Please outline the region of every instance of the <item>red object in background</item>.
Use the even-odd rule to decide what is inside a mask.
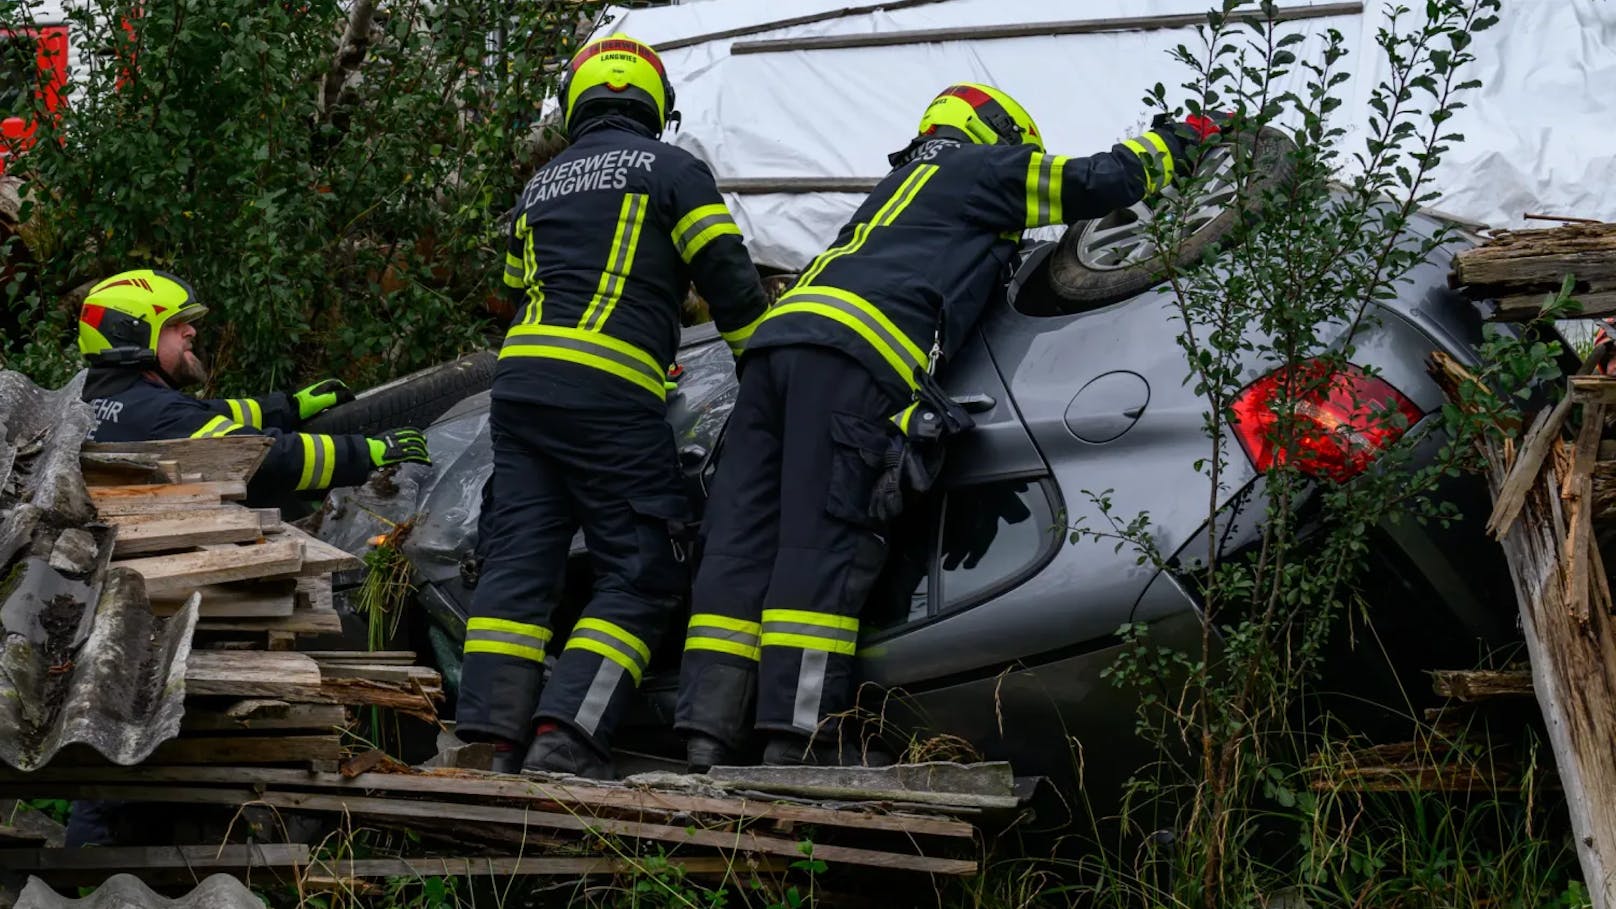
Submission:
[[[1366,470],[1383,450],[1400,438],[1424,414],[1405,396],[1387,382],[1350,364],[1339,368],[1326,361],[1309,360],[1290,370],[1278,370],[1257,380],[1242,391],[1233,403],[1235,436],[1256,469],[1262,473],[1294,457],[1294,466],[1304,474],[1342,482]],[[1297,422],[1294,451],[1284,451],[1274,437],[1280,420],[1276,408],[1287,404],[1286,379],[1293,383],[1288,398]]]
[[[56,114],[62,103],[62,91],[66,84],[69,41],[67,25],[50,25],[18,31],[0,31],[0,41],[10,42],[27,40],[33,43],[33,61],[35,67],[32,96],[22,110],[15,110],[0,123],[0,172],[4,172],[7,159],[32,147],[38,124],[34,117],[40,108],[51,114]],[[31,74],[21,73],[24,79]]]

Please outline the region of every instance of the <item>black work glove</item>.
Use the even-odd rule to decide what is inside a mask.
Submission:
[[[376,468],[407,462],[431,464],[425,438],[419,430],[408,427],[401,427],[368,439],[372,466]]]
[[[1192,115],[1180,120],[1166,113],[1158,114],[1151,122],[1152,130],[1164,139],[1173,157],[1175,169],[1187,176],[1193,173],[1201,155],[1203,146],[1232,122],[1232,115],[1225,112],[1207,111],[1197,115]]]

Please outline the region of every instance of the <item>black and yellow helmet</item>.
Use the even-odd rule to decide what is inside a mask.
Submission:
[[[659,56],[652,47],[620,33],[588,42],[571,59],[561,90],[565,127],[571,130],[581,109],[590,107],[597,102],[627,102],[627,111],[636,115],[659,135],[674,114],[674,91]]]
[[[958,137],[976,144],[1030,144],[1043,151],[1043,140],[1035,122],[1024,108],[1006,93],[991,86],[972,83],[958,83],[945,89],[934,98],[925,111],[919,125],[919,135],[928,137],[944,133],[958,133]]]
[[[206,313],[208,308],[199,303],[192,288],[176,276],[160,271],[143,269],[119,273],[96,284],[85,298],[79,317],[78,344],[81,354],[93,365],[156,367],[158,338],[162,328],[168,323],[193,321]]]

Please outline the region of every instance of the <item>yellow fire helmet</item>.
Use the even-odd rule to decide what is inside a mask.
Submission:
[[[93,287],[84,300],[79,317],[78,343],[81,354],[93,365],[156,367],[159,334],[166,323],[192,321],[207,313],[207,308],[199,303],[192,288],[180,278],[164,272],[143,269],[124,272],[105,279]]]
[[[1006,93],[988,85],[960,82],[945,89],[934,98],[925,111],[919,125],[920,136],[938,135],[939,130],[959,133],[958,138],[964,138],[975,144],[1031,144],[1041,151],[1044,147],[1041,135],[1034,121],[1024,108]]]
[[[571,129],[580,110],[596,102],[628,102],[627,112],[636,115],[659,135],[667,123],[679,118],[673,109],[675,94],[659,56],[652,47],[619,32],[587,43],[573,56],[561,89],[561,99],[564,106],[564,127]]]

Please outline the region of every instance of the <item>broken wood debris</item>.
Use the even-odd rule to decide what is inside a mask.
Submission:
[[[1566,275],[1574,276],[1574,297],[1582,304],[1581,316],[1616,315],[1616,224],[1596,223],[1577,223],[1557,228],[1497,232],[1484,244],[1458,253],[1454,259],[1450,282],[1475,299],[1497,299],[1497,309],[1492,317],[1503,320],[1527,320],[1537,317],[1546,297],[1558,292]]]

